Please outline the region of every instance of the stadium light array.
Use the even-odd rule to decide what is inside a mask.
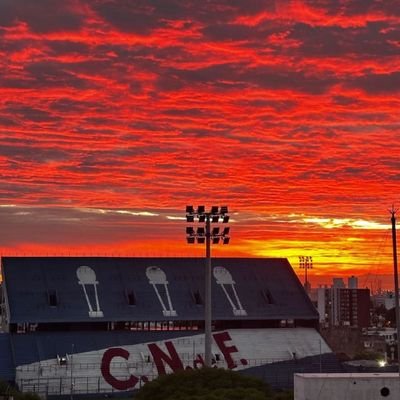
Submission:
[[[205,286],[205,366],[211,367],[212,361],[211,345],[212,341],[212,322],[211,299],[211,284],[212,280],[211,261],[211,244],[217,244],[221,243],[225,245],[229,244],[230,238],[230,228],[225,226],[223,230],[216,226],[211,229],[211,224],[220,223],[225,224],[229,222],[228,206],[212,206],[210,211],[206,211],[205,205],[199,205],[196,209],[191,205],[186,207],[186,220],[189,224],[195,222],[199,225],[196,230],[193,226],[186,227],[186,235],[187,243],[192,244],[206,244]]]
[[[224,206],[220,207],[216,206],[212,206],[210,211],[206,212],[205,206],[198,206],[196,210],[193,206],[186,206],[186,222],[191,223],[206,224],[203,228],[199,227],[196,232],[193,227],[187,227],[186,232],[187,238],[187,242],[191,244],[196,243],[205,243],[202,239],[208,235],[210,236],[210,240],[216,243],[229,244],[230,239],[229,234],[230,230],[228,227],[224,228],[221,233],[219,227],[215,227],[207,233],[207,224],[212,223],[221,223],[225,224],[229,222],[228,207]]]
[[[307,274],[308,269],[312,269],[313,267],[313,261],[311,256],[299,256],[299,265],[300,269],[304,269],[305,271],[305,278],[304,287],[307,293],[309,292],[308,273]]]

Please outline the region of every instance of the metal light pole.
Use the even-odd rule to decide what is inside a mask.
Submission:
[[[71,347],[70,364],[70,386],[71,384],[70,391],[70,399],[73,400],[73,360],[74,348],[74,344],[72,344]]]
[[[300,269],[304,269],[305,271],[305,278],[304,287],[308,295],[309,291],[308,275],[307,273],[308,269],[312,269],[313,267],[313,261],[311,256],[299,256],[299,265]]]
[[[395,309],[396,317],[397,339],[397,353],[399,376],[400,374],[400,323],[399,290],[398,271],[397,252],[396,229],[396,215],[395,217],[396,211],[393,206],[390,211],[391,215],[392,234],[393,256],[394,275],[395,297]]]
[[[206,253],[205,276],[205,367],[211,367],[212,361],[212,292],[211,288],[212,280],[211,253],[210,215],[206,215]]]
[[[204,318],[205,330],[205,367],[212,367],[212,296],[211,292],[212,278],[211,253],[211,244],[218,244],[222,238],[222,244],[229,244],[230,239],[229,235],[230,227],[225,227],[221,233],[219,227],[214,227],[211,231],[211,223],[216,223],[220,222],[220,217],[222,223],[229,223],[228,206],[217,207],[212,205],[210,213],[205,211],[205,206],[198,206],[196,211],[193,206],[186,206],[186,218],[187,222],[194,223],[197,217],[199,224],[206,224],[197,228],[196,232],[193,227],[186,227],[187,242],[191,244],[195,243],[197,238],[197,243],[206,245],[205,272],[205,314]]]

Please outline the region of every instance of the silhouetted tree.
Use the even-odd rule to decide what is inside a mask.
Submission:
[[[29,393],[24,393],[20,392],[17,388],[11,385],[7,382],[0,380],[0,396],[8,397],[12,397],[15,400],[40,400],[40,398],[37,394],[28,392]]]
[[[262,381],[256,378],[243,375],[233,371],[215,368],[202,368],[198,370],[191,370],[181,371],[171,374],[161,376],[143,386],[135,396],[133,400],[267,400],[271,399],[280,400],[288,400],[293,399],[293,395],[288,392],[281,392],[277,393],[273,392],[269,386]]]

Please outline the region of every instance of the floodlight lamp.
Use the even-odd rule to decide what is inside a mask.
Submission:
[[[216,215],[214,214],[218,214],[218,208],[219,210],[218,206],[212,206],[211,209],[211,214]]]
[[[215,236],[219,234],[219,232],[220,228],[218,227],[214,227],[212,231],[212,236]]]
[[[230,218],[228,215],[224,215],[223,217],[223,221],[221,222],[226,223],[230,222],[229,221],[229,217]]]
[[[186,217],[186,221],[192,223],[190,222],[194,222],[194,215],[190,214],[187,214]]]
[[[205,238],[204,236],[202,237],[197,237],[197,243],[200,244],[204,244],[205,242]]]
[[[205,236],[205,228],[203,227],[198,227],[197,230],[197,235],[200,236]]]
[[[202,214],[200,215],[199,216],[199,223],[204,223],[206,218],[207,217],[203,214]]]
[[[186,213],[189,214],[193,214],[194,212],[194,207],[191,205],[187,206],[186,207]]]
[[[230,229],[229,227],[225,227],[222,234],[224,236],[229,235]]]
[[[225,214],[228,213],[228,207],[226,206],[221,206],[220,208],[220,212],[221,214]]]
[[[204,214],[205,212],[205,206],[201,205],[199,206],[198,207],[197,212],[200,216],[200,214]]]
[[[196,243],[195,242],[195,238],[194,236],[191,236],[187,237],[187,243],[192,244]]]
[[[230,238],[231,237],[225,237],[224,236],[223,241],[224,246],[225,244],[229,244]]]
[[[383,360],[378,360],[378,363],[379,367],[384,367],[388,364],[387,363],[386,361],[382,359]]]
[[[211,221],[213,223],[218,223],[219,221],[219,216],[217,215],[213,215]]]
[[[214,244],[218,244],[220,239],[219,237],[213,237],[212,242]]]
[[[193,227],[186,227],[186,234],[191,235],[191,236],[194,235],[194,231]]]

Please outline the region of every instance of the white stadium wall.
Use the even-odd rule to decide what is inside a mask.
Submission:
[[[17,367],[16,374],[16,382],[24,392],[33,391],[43,396],[76,393],[106,393],[118,391],[134,390],[161,374],[183,369],[203,366],[204,335],[200,334],[156,342],[127,345],[68,355],[64,358],[50,359]],[[247,329],[227,330],[213,333],[213,352],[217,366],[236,370],[238,371],[271,363],[321,355],[332,351],[316,330],[309,328],[287,328],[285,329]]]

